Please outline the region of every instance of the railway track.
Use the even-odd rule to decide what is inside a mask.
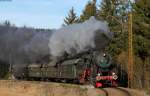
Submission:
[[[105,95],[100,94],[99,96],[132,96],[130,92],[122,88],[118,87],[114,88],[102,88],[99,90],[103,91],[103,92]]]
[[[108,91],[103,88],[101,90],[103,91],[105,95],[103,96],[109,96]]]
[[[117,88],[113,88],[119,91],[121,91],[127,96],[132,96],[130,92],[122,88],[116,87]]]

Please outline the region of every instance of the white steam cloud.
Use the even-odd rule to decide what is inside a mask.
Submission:
[[[88,50],[92,48],[97,48],[99,50],[105,46],[112,37],[112,34],[109,29],[106,22],[99,21],[97,20],[93,17],[90,18],[90,19],[82,23],[78,24],[73,24],[57,30],[54,32],[53,33],[50,39],[49,47],[50,49],[50,54],[53,56],[63,56],[64,53],[70,54],[74,54],[82,52]]]

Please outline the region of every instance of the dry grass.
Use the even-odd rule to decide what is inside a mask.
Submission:
[[[0,80],[0,96],[106,96],[104,92],[102,90],[98,89],[92,88],[89,86],[81,86],[72,84],[56,83],[45,82],[23,81],[14,81],[4,80]],[[145,96],[142,91],[136,90],[123,88],[125,89],[132,93],[132,96]],[[121,96],[121,95],[116,95],[120,92],[117,92],[110,89],[112,88],[107,88],[109,93],[111,92],[113,93],[109,96]],[[123,94],[122,96],[125,96]]]
[[[41,82],[19,81],[0,81],[0,96],[98,96],[98,94],[94,88],[83,88],[78,85],[67,84],[57,83],[51,83]]]

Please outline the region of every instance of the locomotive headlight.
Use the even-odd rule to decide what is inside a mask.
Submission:
[[[102,74],[98,73],[97,76],[100,76]]]
[[[112,72],[112,75],[114,80],[118,79],[118,77],[115,72]]]
[[[119,78],[118,77],[117,75],[113,75],[113,79],[115,80]]]
[[[99,72],[96,77],[97,82],[98,81],[101,80],[101,74]]]
[[[112,75],[116,75],[113,71],[112,74]]]

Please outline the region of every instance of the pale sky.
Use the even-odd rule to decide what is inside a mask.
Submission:
[[[71,9],[72,5],[75,9],[75,11],[77,14],[78,15],[82,12],[84,7],[87,3],[90,0],[0,0],[0,22],[2,22],[5,20],[9,20],[9,21],[17,26],[23,26],[25,25],[30,27],[41,28],[50,28],[48,29],[55,28],[59,28],[63,24],[63,20],[65,16],[66,16],[68,12]],[[102,0],[98,0],[98,4],[100,4],[100,1]]]

